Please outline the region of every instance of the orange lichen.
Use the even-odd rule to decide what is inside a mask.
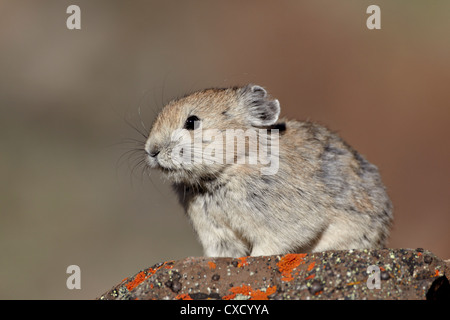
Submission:
[[[248,265],[247,258],[248,257],[241,257],[237,259],[241,261],[238,263],[238,267],[248,266],[246,265]]]
[[[176,299],[179,300],[193,300],[190,296],[189,294],[180,294],[176,296]]]
[[[146,275],[143,271],[139,273],[138,273],[134,279],[130,282],[126,284],[127,289],[130,291],[137,287],[140,284],[152,275]]]
[[[167,262],[168,263],[173,261],[166,261],[160,266],[154,269],[149,267],[146,271],[142,271],[137,274],[132,281],[129,282],[125,285],[128,290],[131,291],[143,282],[152,276],[157,271],[163,267],[167,268],[168,267],[173,267],[171,266],[166,266]]]
[[[438,269],[435,270],[435,275],[433,276],[438,277],[440,273]]]
[[[214,262],[210,261],[208,263],[209,268],[213,270],[214,269],[216,269],[216,264]]]
[[[305,278],[305,280],[309,280],[314,278],[315,276],[315,274],[313,274],[309,275],[309,276]]]
[[[294,279],[291,274],[293,270],[294,269],[300,265],[305,263],[303,259],[303,258],[307,256],[307,254],[285,254],[287,255],[283,256],[277,264],[278,268],[282,275],[282,281],[290,281]]]
[[[231,292],[236,296],[236,294],[249,295],[252,290],[251,286],[243,285],[242,285],[238,287],[233,287],[230,289],[228,290]]]
[[[314,261],[308,265],[307,271],[311,271],[314,267],[315,265],[315,261]]]
[[[258,289],[255,291],[251,292],[251,299],[249,300],[268,300],[268,296],[275,293],[276,291],[276,286],[272,286],[274,287],[269,287],[264,291],[262,291]]]
[[[250,300],[268,300],[268,296],[276,292],[276,286],[268,287],[265,291],[259,290],[261,289],[253,290],[250,286],[246,285],[242,285],[238,287],[232,287],[232,288],[228,290],[233,293],[232,294],[222,297],[223,300],[230,300],[236,298],[237,293],[238,294],[246,296],[250,296]]]
[[[355,281],[357,282],[353,282],[347,283],[347,286],[351,286],[360,284],[362,282],[360,281]]]

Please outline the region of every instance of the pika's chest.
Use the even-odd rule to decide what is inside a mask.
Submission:
[[[214,224],[221,225],[234,226],[243,220],[250,209],[245,202],[245,194],[240,193],[224,189],[212,193],[194,194],[188,203],[186,203],[186,211],[189,216],[194,219],[198,218],[207,220]]]

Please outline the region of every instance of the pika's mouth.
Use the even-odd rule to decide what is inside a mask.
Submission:
[[[180,171],[179,169],[174,168],[170,168],[159,165],[155,168],[165,173],[170,173]]]
[[[150,153],[146,151],[146,162],[147,164],[150,168],[159,170],[165,173],[169,173],[176,172],[181,170],[181,168],[177,168],[174,166],[168,166],[164,164],[166,163],[162,163],[158,157],[159,152],[155,154],[150,154]]]

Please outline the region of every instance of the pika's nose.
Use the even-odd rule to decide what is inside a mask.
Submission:
[[[144,149],[147,155],[153,158],[156,158],[160,152],[161,148],[159,145],[155,143],[150,141],[150,138],[146,143],[144,147]]]
[[[147,152],[148,155],[154,158],[161,152],[158,150],[152,150],[149,152]]]

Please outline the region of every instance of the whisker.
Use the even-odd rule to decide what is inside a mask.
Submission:
[[[145,159],[142,159],[136,163],[134,163],[132,169],[131,168],[130,179],[130,183],[133,189],[133,179],[135,176],[134,174],[137,168],[138,168],[144,163]],[[141,180],[141,185],[143,181],[144,180]]]
[[[125,159],[122,163],[121,160],[126,156],[128,156],[128,160],[126,161],[130,164],[129,165],[130,170],[134,162],[138,160],[145,161],[145,157],[143,157],[142,150],[138,149],[132,149],[122,154],[116,162],[116,175],[118,176],[119,169],[123,164],[125,161]]]
[[[147,138],[148,136],[150,131],[147,129],[143,121],[141,113],[141,106],[139,106],[138,109],[138,114],[140,121],[141,125],[143,128],[145,133],[147,133]]]
[[[141,141],[137,139],[129,138],[124,138],[123,140],[106,145],[105,148],[109,148],[114,147],[119,145],[134,144],[140,146],[142,146],[142,150],[146,142]],[[126,148],[128,148],[127,146]]]
[[[125,123],[131,127],[133,129],[140,135],[145,139],[147,140],[149,134],[145,132],[144,133],[140,131],[138,127],[133,124],[125,117],[124,118]]]

